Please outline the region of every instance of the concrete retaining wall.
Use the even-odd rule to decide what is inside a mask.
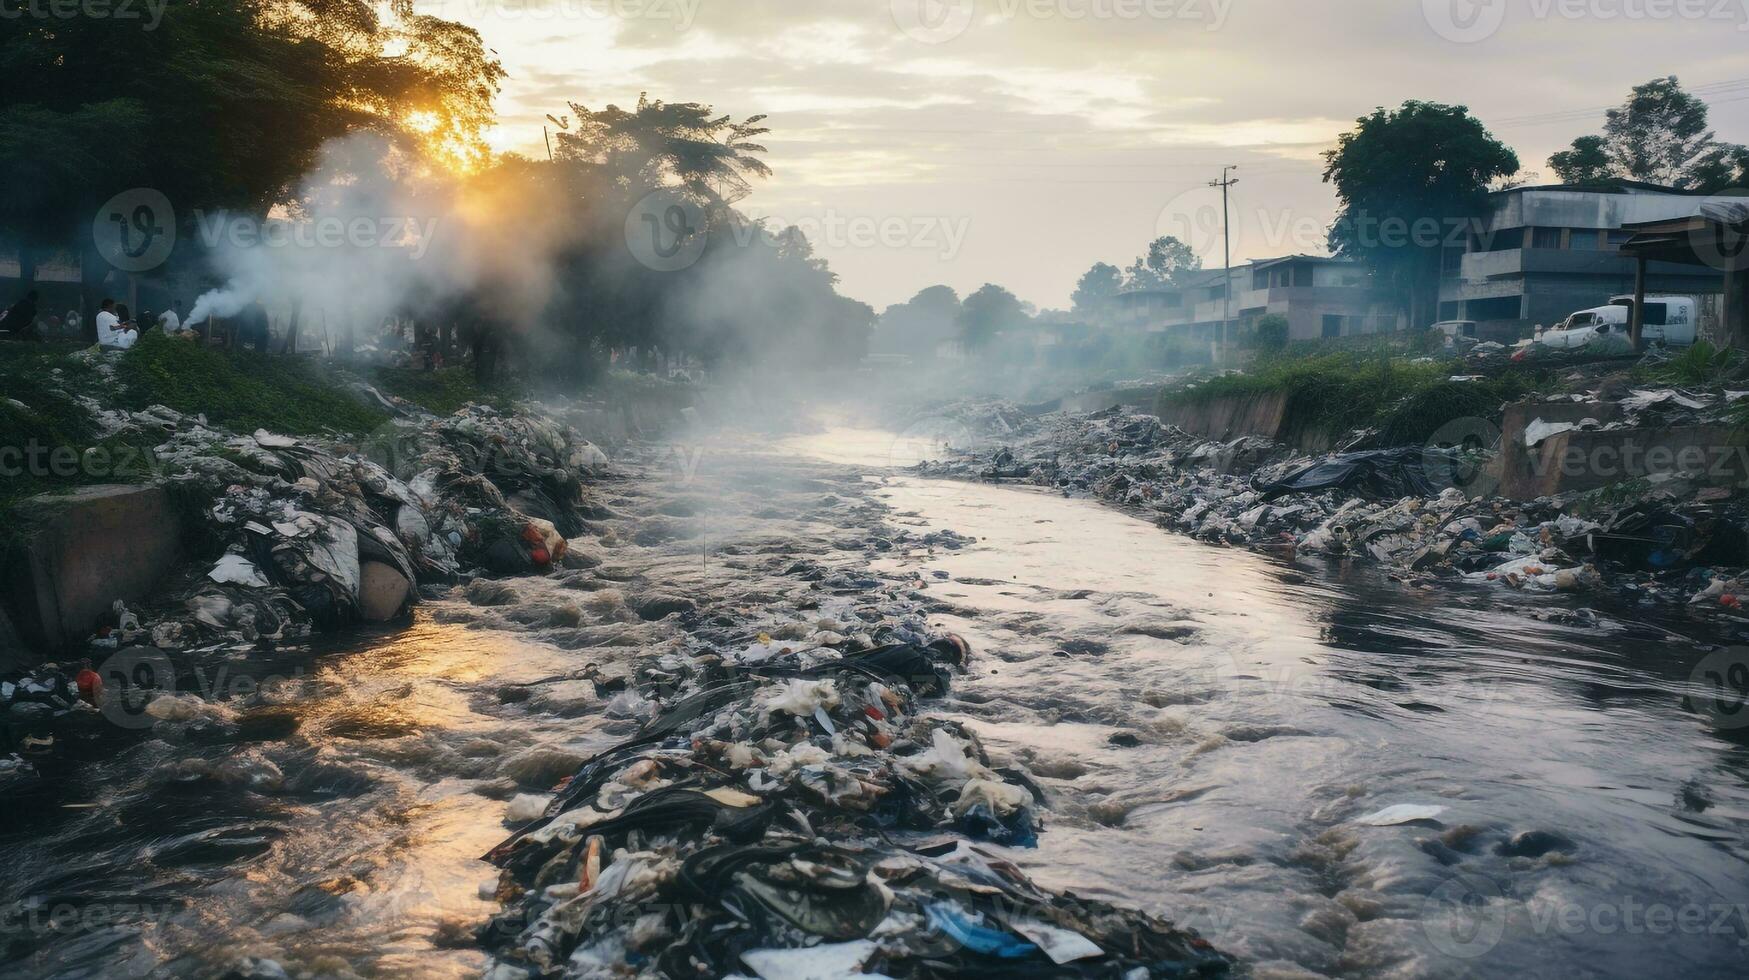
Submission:
[[[1522,501],[1565,492],[1593,490],[1620,482],[1664,474],[1680,476],[1704,486],[1749,486],[1749,445],[1729,426],[1709,425],[1566,432],[1551,436],[1530,449],[1523,446],[1523,425],[1503,433],[1499,494]],[[1578,421],[1574,419],[1553,419],[1539,412],[1544,421]]]
[[[1285,443],[1307,452],[1319,452],[1330,448],[1334,440],[1328,431],[1292,418],[1288,410],[1288,396],[1284,391],[1247,396],[1219,398],[1197,403],[1166,406],[1159,414],[1163,422],[1211,439],[1228,440],[1254,435]]]
[[[52,651],[84,638],[117,599],[133,602],[149,593],[181,557],[181,525],[178,516],[161,487],[99,486],[84,488],[69,496],[41,498],[21,508],[22,519],[33,528],[19,561],[6,572],[6,594],[16,626],[26,642],[42,651]]]

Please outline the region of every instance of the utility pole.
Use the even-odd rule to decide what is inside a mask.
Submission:
[[[1223,296],[1223,317],[1221,341],[1221,352],[1223,364],[1227,360],[1230,324],[1231,278],[1231,247],[1228,197],[1230,188],[1238,183],[1238,179],[1228,177],[1231,171],[1238,169],[1237,165],[1223,167],[1221,180],[1211,182],[1208,186],[1221,188],[1222,193],[1223,213],[1224,266],[1225,274]]]

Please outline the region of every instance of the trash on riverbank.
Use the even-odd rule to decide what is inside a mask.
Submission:
[[[1031,847],[1037,839],[1039,792],[1021,771],[995,769],[970,731],[920,714],[923,700],[944,694],[969,654],[964,642],[950,636],[924,644],[901,642],[841,654],[824,646],[736,661],[711,653],[667,658],[665,706],[635,737],[595,755],[561,785],[546,810],[487,855],[503,870],[495,893],[508,905],[480,934],[497,957],[487,977],[647,975],[726,976],[750,970],[762,977],[969,975],[992,970],[1097,976],[1207,976],[1225,973],[1232,962],[1195,935],[1143,913],[1042,890],[1010,863],[972,841]]]
[[[1013,435],[983,432],[983,442],[916,467],[924,476],[1033,484],[1086,494],[1135,510],[1163,526],[1208,542],[1380,564],[1398,578],[1424,585],[1441,581],[1528,593],[1568,593],[1622,606],[1653,606],[1710,619],[1720,630],[1749,632],[1749,620],[1739,620],[1739,582],[1749,578],[1749,513],[1742,498],[1723,488],[1708,491],[1675,474],[1595,492],[1571,492],[1521,502],[1493,495],[1487,447],[1403,447],[1309,456],[1253,436],[1224,441],[1194,436],[1145,413],[1121,407],[1085,415],[1057,414],[1035,417]],[[1723,409],[1726,399],[1673,389],[1624,389],[1619,425],[1684,424]]]

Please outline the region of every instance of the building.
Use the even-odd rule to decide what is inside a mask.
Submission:
[[[1448,248],[1442,264],[1439,319],[1478,321],[1482,335],[1499,339],[1530,336],[1536,325],[1552,325],[1576,311],[1606,304],[1611,296],[1633,292],[1637,264],[1619,250],[1633,235],[1624,226],[1694,214],[1700,202],[1697,197],[1668,187],[1625,180],[1603,185],[1522,187],[1490,194],[1488,213],[1468,229],[1462,247]],[[1648,265],[1648,290],[1654,293],[1692,295],[1718,292],[1719,281],[1692,266],[1656,260]]]
[[[1377,289],[1365,267],[1350,260],[1304,255],[1293,255],[1235,266],[1232,271],[1232,300],[1224,306],[1226,275],[1220,268],[1183,275],[1174,287],[1123,292],[1111,300],[1101,319],[1105,326],[1164,335],[1194,342],[1219,341],[1225,316],[1230,320],[1232,341],[1247,337],[1265,315],[1279,315],[1288,319],[1290,340],[1309,340],[1379,333],[1402,329],[1406,324],[1393,297]]]

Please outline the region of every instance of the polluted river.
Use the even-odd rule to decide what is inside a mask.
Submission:
[[[573,567],[549,577],[475,581],[426,597],[411,625],[322,650],[209,669],[210,695],[142,723],[153,730],[11,809],[5,823],[7,976],[477,976],[493,964],[475,931],[499,910],[496,869],[481,860],[587,759],[636,733],[656,708],[623,678],[633,657],[673,642],[693,614],[758,647],[783,644],[794,621],[842,641],[866,608],[899,603],[970,645],[963,676],[926,710],[976,736],[994,764],[1023,771],[1043,796],[1035,848],[984,844],[1045,888],[1143,910],[1195,931],[1253,976],[1741,975],[1749,965],[1748,738],[1713,725],[1690,702],[1697,651],[1654,625],[1544,622],[1494,609],[1486,593],[1415,591],[1368,569],[1199,544],[1094,501],[1031,489],[916,478],[907,441],[877,430],[833,429],[774,441],[724,436],[629,448],[593,490],[604,508]]]

